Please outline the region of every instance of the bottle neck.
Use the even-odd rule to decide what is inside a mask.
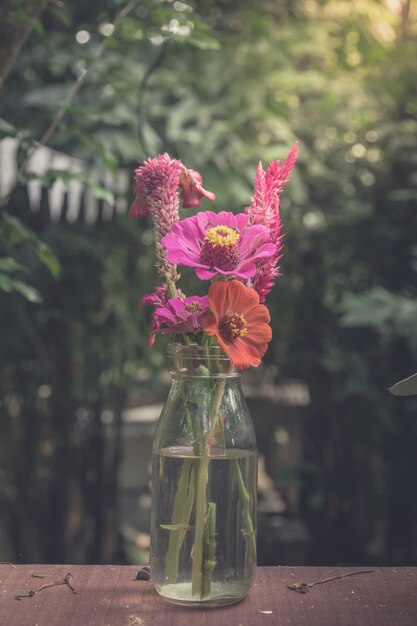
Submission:
[[[210,346],[204,347],[197,344],[183,345],[178,343],[168,345],[168,365],[173,379],[236,379],[240,379],[240,375],[235,369],[227,355],[217,346]]]

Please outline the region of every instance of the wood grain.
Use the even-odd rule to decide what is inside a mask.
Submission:
[[[151,582],[135,580],[140,566],[20,565],[0,564],[0,626],[190,626],[198,622],[199,626],[288,626],[417,626],[417,568],[377,568],[371,573],[339,579],[315,586],[308,593],[302,594],[289,590],[286,585],[296,582],[314,583],[325,578],[362,570],[359,568],[295,567],[270,567],[258,568],[256,581],[249,595],[239,604],[224,608],[200,610],[172,605],[160,598],[153,589]],[[16,600],[14,596],[38,590],[43,585],[63,580],[68,573],[72,573],[75,595],[66,584],[46,588],[32,597]],[[44,578],[35,578],[32,573]]]

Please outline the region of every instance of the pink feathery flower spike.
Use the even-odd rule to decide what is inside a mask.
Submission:
[[[282,226],[280,216],[280,194],[289,177],[297,159],[298,143],[296,141],[284,162],[277,161],[271,162],[265,172],[260,161],[255,178],[254,192],[250,205],[246,210],[251,225],[261,224],[269,228],[271,240],[276,246],[276,251],[274,255],[259,264],[253,283],[254,288],[260,296],[260,302],[264,302],[273,285],[275,280],[279,274],[278,262],[282,256],[283,237],[281,233]]]
[[[156,255],[156,263],[159,273],[164,279],[176,282],[179,277],[176,270],[176,266],[167,261],[164,248],[161,242],[162,238],[170,232],[174,224],[179,218],[180,196],[180,189],[182,193],[183,208],[199,206],[201,197],[214,201],[215,195],[203,189],[201,175],[197,172],[187,169],[180,160],[173,159],[166,153],[155,158],[150,158],[135,171],[136,182],[135,189],[135,198],[129,213],[130,217],[139,217],[151,214],[154,226],[154,236]]]

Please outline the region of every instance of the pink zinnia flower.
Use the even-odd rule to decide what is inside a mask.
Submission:
[[[156,332],[163,333],[189,333],[196,334],[202,332],[202,319],[206,314],[208,310],[208,296],[201,297],[197,296],[191,296],[183,299],[173,298],[168,299],[167,304],[156,309],[153,316],[159,326]]]
[[[203,280],[210,279],[217,274],[228,276],[234,276],[245,280],[253,276],[256,271],[256,262],[275,254],[276,246],[271,242],[269,230],[265,225],[257,224],[252,226],[248,224],[248,216],[243,213],[235,215],[229,212],[216,213],[207,211],[175,223],[170,233],[163,238],[161,242],[166,248],[166,258],[172,263],[193,267],[198,277]]]
[[[281,223],[279,207],[280,194],[291,173],[297,157],[298,141],[290,151],[286,159],[282,164],[278,161],[271,162],[265,172],[260,162],[255,177],[254,194],[251,201],[251,205],[246,210],[250,224],[262,224],[269,228],[272,242],[276,245],[275,253],[264,262],[258,264],[256,275],[253,282],[253,286],[260,296],[260,302],[264,302],[267,295],[272,288],[275,278],[280,275],[278,263],[282,255],[282,244]]]
[[[215,195],[203,189],[201,175],[197,172],[185,168],[181,161],[172,158],[166,153],[155,158],[151,158],[135,171],[136,178],[135,197],[129,213],[130,217],[138,217],[151,214],[153,220],[157,267],[160,274],[163,278],[176,282],[178,278],[175,265],[170,264],[165,257],[165,251],[161,243],[161,239],[170,232],[174,223],[179,219],[180,188],[183,192],[183,207],[198,207],[200,198],[205,197],[211,200],[215,199]]]

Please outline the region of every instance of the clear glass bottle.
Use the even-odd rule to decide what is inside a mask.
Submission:
[[[239,373],[234,370],[227,356],[217,346],[203,347],[196,345],[169,344],[168,358],[172,379],[172,385],[158,423],[153,446],[152,479],[151,556],[151,577],[157,592],[166,599],[178,604],[193,606],[212,607],[238,602],[247,594],[254,579],[256,564],[256,530],[257,458],[254,428],[241,390]]]

